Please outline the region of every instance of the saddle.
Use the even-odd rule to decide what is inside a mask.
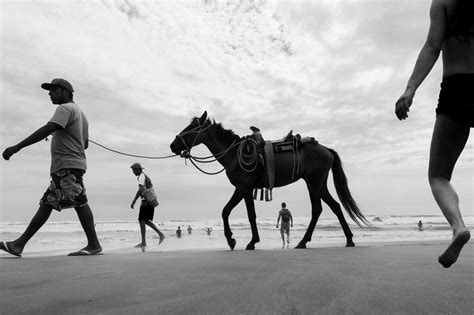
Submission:
[[[279,140],[269,141],[265,141],[263,149],[263,157],[260,159],[264,169],[265,179],[265,184],[260,193],[260,200],[263,200],[265,194],[265,201],[272,201],[272,192],[275,182],[275,156],[284,152],[292,152],[293,162],[292,179],[296,177],[299,173],[299,149],[303,144],[308,142],[317,143],[317,141],[312,137],[306,137],[302,138],[299,134],[293,135],[293,131],[292,130],[283,138]],[[255,188],[253,195],[254,199],[257,200],[258,190],[260,188]]]

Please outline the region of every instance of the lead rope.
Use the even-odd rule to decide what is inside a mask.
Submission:
[[[210,175],[217,175],[225,170],[225,167],[219,171],[215,172],[209,172],[205,171],[199,167],[196,163],[209,163],[217,161],[226,155],[232,149],[238,146],[237,156],[239,164],[242,170],[248,172],[252,172],[256,169],[258,164],[258,160],[257,145],[255,139],[244,139],[246,140],[235,141],[225,150],[214,155],[203,157],[196,157],[191,155],[189,151],[183,153],[180,155],[186,159],[189,159],[194,166],[200,171],[205,174]],[[250,148],[251,153],[249,154],[244,153],[244,148],[250,142],[251,150]]]
[[[178,156],[177,154],[173,155],[163,156],[148,156],[138,155],[126,153],[116,150],[109,148],[99,143],[89,139],[88,141],[92,143],[109,151],[122,155],[140,158],[149,159],[165,159],[173,157]]]

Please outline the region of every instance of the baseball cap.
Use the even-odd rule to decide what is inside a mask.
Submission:
[[[131,165],[131,168],[134,169],[145,169],[140,165],[142,164],[136,163],[135,163]]]
[[[74,90],[71,84],[71,83],[64,79],[60,78],[55,78],[50,82],[52,83],[45,83],[41,84],[41,87],[46,90],[51,90],[51,88],[56,87],[60,87],[65,89],[71,92],[74,92]]]

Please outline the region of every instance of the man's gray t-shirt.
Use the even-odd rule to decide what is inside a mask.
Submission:
[[[88,140],[88,122],[86,117],[78,105],[72,102],[64,104],[58,105],[53,116],[49,121],[62,127],[62,130],[56,130],[53,134],[51,144],[51,163],[50,174],[54,173],[62,169],[72,168],[86,170],[87,166],[85,152],[85,146]]]

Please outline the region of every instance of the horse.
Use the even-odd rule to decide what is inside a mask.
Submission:
[[[297,157],[299,164],[299,169],[296,175],[291,171],[295,161],[292,152],[281,152],[275,155],[275,182],[274,187],[282,187],[293,183],[300,179],[305,181],[310,197],[312,209],[311,221],[302,239],[295,248],[302,249],[310,242],[315,227],[322,210],[321,200],[325,202],[337,216],[346,238],[346,247],[354,247],[353,235],[345,219],[340,205],[331,195],[327,186],[328,172],[332,169],[333,179],[337,194],[344,208],[352,219],[361,227],[361,222],[367,225],[369,224],[351,195],[339,155],[333,150],[322,145],[318,142],[312,141],[299,146]],[[256,216],[253,192],[254,188],[262,188],[264,184],[264,174],[261,167],[250,172],[244,169],[239,161],[239,143],[245,140],[232,131],[224,128],[221,123],[217,123],[207,117],[207,111],[205,111],[200,118],[194,117],[188,126],[181,131],[170,145],[170,149],[175,154],[189,159],[191,148],[200,144],[205,145],[222,166],[230,182],[235,188],[232,196],[222,210],[222,215],[225,236],[230,249],[233,250],[236,244],[229,223],[229,217],[233,208],[239,204],[242,199],[245,201],[249,223],[251,227],[252,239],[246,246],[246,250],[254,250],[256,245],[260,240],[256,222]]]

